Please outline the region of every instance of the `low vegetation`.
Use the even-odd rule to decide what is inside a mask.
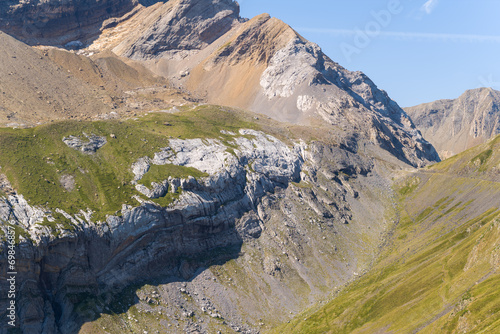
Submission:
[[[495,170],[490,167],[499,164],[498,138],[479,149],[472,149],[452,159],[453,163],[445,161],[406,179],[397,186],[398,198],[396,204],[399,217],[390,241],[381,254],[378,261],[370,271],[347,286],[326,305],[313,307],[290,322],[275,329],[272,333],[372,333],[383,332],[406,333],[457,333],[461,332],[492,333],[500,331],[500,294],[497,287],[500,282],[500,206],[498,178],[490,177]],[[488,168],[465,168],[469,162],[480,161],[480,165]],[[460,171],[459,176],[442,172],[447,170]]]
[[[237,133],[240,128],[249,128],[258,129],[257,125],[250,120],[245,120],[236,113],[213,106],[200,106],[193,109],[186,108],[176,113],[164,112],[152,113],[139,118],[126,120],[80,121],[63,121],[40,126],[35,128],[20,129],[0,128],[0,166],[15,190],[25,197],[30,204],[53,210],[59,208],[71,214],[87,208],[95,212],[94,219],[103,219],[105,215],[118,213],[123,204],[135,205],[139,203],[132,197],[140,195],[131,183],[133,176],[130,166],[138,159],[145,156],[151,157],[162,148],[168,146],[168,140],[172,138],[218,138],[225,142],[231,141],[232,135],[220,133],[222,129]],[[197,169],[170,165],[152,167],[141,182],[148,186],[153,182],[160,182],[170,177],[185,178],[189,176],[200,177],[206,176]],[[86,154],[67,146],[61,139],[71,135],[85,138],[83,134],[105,136],[108,142],[94,154]],[[170,193],[163,198],[155,200],[158,204],[169,205],[180,193]],[[62,216],[55,215],[56,222],[46,221],[42,223],[54,229],[58,223],[69,229]],[[63,176],[74,181],[73,187],[66,187],[62,181]]]

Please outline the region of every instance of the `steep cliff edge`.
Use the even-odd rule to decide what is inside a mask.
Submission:
[[[13,225],[18,239],[16,264],[18,288],[17,307],[21,330],[32,333],[74,333],[105,324],[117,333],[124,324],[120,314],[141,313],[141,321],[124,321],[134,331],[149,329],[165,330],[167,325],[178,326],[172,331],[182,332],[191,328],[209,332],[212,325],[223,330],[270,328],[313,301],[321,299],[326,291],[340,285],[369,267],[390,218],[384,219],[390,198],[388,182],[376,172],[387,169],[371,158],[355,155],[328,142],[326,133],[321,141],[311,141],[306,134],[297,139],[284,127],[266,120],[253,120],[252,116],[209,106],[202,106],[194,110],[172,113],[156,113],[137,120],[93,122],[64,122],[38,128],[0,131],[1,149],[2,196],[0,211],[3,235],[7,238]],[[163,321],[151,322],[150,283],[156,286],[154,315],[162,317]],[[185,282],[181,296],[166,293],[177,286],[173,282]],[[7,252],[2,252],[2,277],[7,277]],[[2,295],[2,309],[10,301]],[[136,286],[132,295],[123,288]],[[26,151],[11,149],[26,144]],[[196,322],[191,313],[205,320]]]
[[[449,100],[440,100],[408,108],[404,108],[412,118],[419,129],[423,134],[436,148],[442,158],[446,158],[483,143],[496,135],[500,134],[500,92],[494,90],[490,88],[478,88],[480,89],[469,90],[457,99]]]

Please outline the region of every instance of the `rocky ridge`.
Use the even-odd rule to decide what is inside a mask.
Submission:
[[[170,1],[165,4],[144,8],[116,27],[104,30],[101,36],[89,46],[89,50],[109,49],[119,55],[146,62],[147,66],[155,73],[169,78],[178,85],[186,88],[212,103],[243,108],[268,115],[278,120],[301,124],[315,124],[323,122],[342,129],[336,140],[351,146],[354,151],[357,143],[370,142],[385,148],[407,163],[417,166],[439,159],[432,146],[424,140],[406,113],[368,78],[360,72],[350,72],[328,58],[316,44],[307,41],[281,21],[264,14],[247,21],[238,17],[238,8],[233,1],[220,1],[216,10],[199,12],[198,8],[213,8],[207,2],[191,1]],[[198,38],[209,32],[210,37],[205,40]],[[177,20],[178,13],[184,13],[183,20]],[[186,26],[194,30],[184,30]]]
[[[443,159],[454,155],[485,142],[496,135],[500,134],[500,93],[490,88],[481,88],[466,91],[463,95],[456,99],[450,100],[440,100],[408,108],[404,108],[412,118],[419,129],[423,134],[436,148]]]

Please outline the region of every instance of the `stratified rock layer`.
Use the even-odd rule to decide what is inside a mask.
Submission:
[[[59,209],[51,209],[31,206],[22,195],[13,193],[0,200],[0,216],[3,232],[7,234],[7,225],[19,225],[25,232],[20,245],[16,250],[19,287],[17,305],[21,328],[26,333],[73,333],[86,321],[98,319],[108,306],[116,302],[114,295],[128,285],[146,282],[167,283],[178,280],[194,280],[206,267],[240,257],[245,242],[262,251],[255,255],[263,262],[265,274],[248,264],[242,268],[256,284],[271,284],[272,288],[251,301],[252,309],[235,311],[241,305],[224,299],[222,293],[212,297],[222,303],[218,312],[234,326],[244,326],[253,333],[256,320],[265,316],[267,308],[256,306],[266,304],[273,308],[283,305],[297,313],[305,301],[323,296],[323,290],[345,282],[357,271],[365,269],[376,250],[379,236],[385,225],[380,220],[385,210],[380,197],[375,200],[370,191],[384,186],[383,179],[361,189],[356,178],[367,178],[374,168],[373,160],[359,156],[332,145],[298,142],[291,146],[260,131],[242,129],[237,133],[223,132],[231,138],[225,143],[218,139],[170,139],[169,145],[156,153],[153,158],[141,158],[131,166],[137,186],[150,166],[170,164],[195,168],[209,175],[198,179],[191,177],[183,179],[169,177],[153,186],[171,192],[181,192],[180,198],[169,206],[163,207],[138,197],[139,204],[135,207],[124,205],[119,214],[110,216],[104,221],[96,221],[91,212],[83,208],[78,214],[70,215]],[[370,241],[362,241],[361,226],[370,226]],[[144,194],[152,198],[157,197],[156,190],[143,186]],[[297,280],[309,293],[292,289]],[[275,319],[284,320],[287,313],[271,313]],[[63,216],[72,227],[63,226],[62,218],[54,218],[56,213]],[[45,224],[48,219],[57,227],[57,234]],[[305,270],[304,263],[309,261],[320,264]],[[82,311],[83,305],[94,299],[88,312]],[[249,319],[241,319],[241,312],[249,312]],[[2,265],[2,277],[6,276],[6,266]],[[360,225],[351,230],[347,224]],[[238,294],[229,285],[230,294]],[[1,305],[9,301],[1,296]],[[234,278],[238,279],[239,271],[234,271]]]

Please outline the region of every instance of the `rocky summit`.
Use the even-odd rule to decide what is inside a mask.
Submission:
[[[237,4],[232,1],[217,1],[215,8],[202,1],[169,1],[138,9],[136,14],[114,27],[104,30],[102,35],[89,46],[89,50],[108,48],[118,55],[145,62],[150,70],[157,74],[170,78],[176,85],[185,88],[209,102],[242,108],[265,114],[277,120],[300,124],[315,124],[324,122],[343,129],[334,139],[354,150],[364,142],[369,142],[386,148],[406,162],[416,166],[439,159],[436,152],[422,137],[406,113],[368,78],[362,72],[350,72],[328,58],[316,44],[307,41],[282,21],[264,14],[247,21],[239,17]],[[203,6],[212,9],[199,12]]]
[[[155,74],[169,79],[173,84],[208,102],[242,108],[268,115],[278,120],[301,124],[326,123],[344,129],[337,132],[335,140],[354,151],[366,143],[382,146],[409,164],[419,166],[439,159],[434,149],[421,135],[405,112],[367,77],[360,72],[350,72],[328,58],[317,45],[305,40],[290,27],[278,19],[263,15],[247,20],[240,17],[238,4],[230,0],[211,1],[207,0],[174,0],[136,3],[135,7],[122,16],[115,8],[126,9],[111,0],[105,11],[105,2],[98,2],[78,1],[67,7],[56,1],[11,5],[3,16],[29,19],[32,12],[58,20],[80,15],[79,11],[91,6],[94,16],[84,15],[88,19],[102,24],[95,34],[68,37],[68,29],[57,29],[41,43],[59,46],[86,48],[88,54],[100,53],[110,50],[116,55],[138,61]],[[82,21],[79,29],[90,31]],[[53,15],[54,7],[59,9],[59,15]],[[19,38],[28,39],[21,31]]]
[[[279,19],[263,14],[250,19],[240,17],[238,3],[230,0],[72,0],[31,0],[0,2],[0,281],[0,333],[163,333],[370,332],[413,331],[435,325],[423,311],[406,322],[407,306],[416,305],[453,329],[457,322],[451,318],[482,298],[483,285],[472,286],[497,276],[496,233],[481,246],[485,229],[496,230],[498,223],[498,139],[429,168],[441,159],[426,138],[429,130],[423,124],[449,124],[449,112],[406,112],[362,72],[349,72]],[[485,138],[495,133],[488,120],[482,117],[474,133]],[[464,251],[465,257],[449,255],[449,246]],[[485,101],[494,91],[471,92]],[[440,297],[425,299],[427,287]],[[471,317],[479,325],[486,310]],[[428,285],[417,284],[416,276],[430,280]],[[398,282],[419,288],[408,292]],[[486,260],[471,271],[478,256]],[[334,324],[324,320],[322,314],[336,320]],[[491,112],[479,106],[485,118]],[[460,128],[448,140],[457,140]]]
[[[446,158],[462,152],[477,145],[482,144],[500,133],[500,92],[489,88],[478,88],[480,89],[469,90],[457,99],[449,100],[440,100],[408,108],[406,108],[407,113],[413,118],[418,128],[423,134],[436,148],[442,158]]]

